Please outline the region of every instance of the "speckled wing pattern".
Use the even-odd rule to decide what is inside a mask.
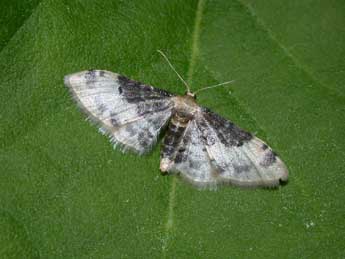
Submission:
[[[65,77],[65,85],[68,86],[79,106],[86,114],[90,120],[98,125],[102,133],[108,135],[115,146],[119,146],[124,151],[131,150],[141,154],[150,150],[155,143],[162,127],[164,127],[170,118],[173,106],[171,99],[173,95],[163,90],[149,86],[108,71],[98,70],[89,70],[69,75]]]
[[[234,124],[208,109],[203,108],[200,115],[197,119],[199,129],[202,133],[207,153],[211,163],[216,170],[214,178],[218,183],[230,183],[242,186],[276,186],[282,181],[286,181],[288,176],[288,171],[284,164],[276,154],[262,141],[248,132],[241,129]]]
[[[288,171],[285,165],[276,154],[265,143],[248,132],[241,129],[234,124],[206,108],[200,108],[193,117],[181,123],[181,119],[177,119],[174,123],[174,115],[165,138],[164,147],[161,153],[162,158],[161,163],[161,170],[173,173],[177,172],[185,179],[198,187],[208,187],[213,188],[221,184],[231,184],[239,186],[258,187],[273,187],[279,185],[280,181],[286,181],[288,176]]]
[[[162,146],[160,168],[163,173],[170,174],[178,174],[184,179],[198,187],[208,187],[213,188],[221,184],[232,184],[240,186],[277,186],[282,181],[286,181],[288,177],[288,170],[279,157],[264,142],[208,109],[198,106],[191,95],[176,96],[166,91],[129,79],[124,76],[107,71],[99,70],[89,70],[66,76],[65,82],[79,106],[88,116],[90,120],[98,125],[102,133],[108,135],[115,146],[119,146],[123,151],[131,150],[141,154],[150,150],[156,142],[161,130],[168,125]]]

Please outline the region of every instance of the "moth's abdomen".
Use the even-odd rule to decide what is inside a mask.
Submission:
[[[175,113],[172,118],[169,124],[163,143],[161,150],[161,164],[160,168],[162,172],[168,171],[174,160],[183,153],[184,149],[183,145],[182,140],[185,134],[186,128],[190,119],[189,117],[179,113]]]

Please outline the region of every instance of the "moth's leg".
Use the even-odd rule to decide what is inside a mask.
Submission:
[[[185,143],[183,143],[183,139],[187,130],[188,125],[189,121],[189,118],[182,116],[178,114],[174,114],[169,124],[168,129],[164,138],[163,144],[161,150],[161,154],[160,169],[163,175],[168,174],[169,170],[174,166],[176,160],[180,159],[180,157],[185,150]]]

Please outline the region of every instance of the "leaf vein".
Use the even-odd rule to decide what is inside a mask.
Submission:
[[[291,59],[296,66],[309,76],[310,79],[316,82],[329,91],[334,94],[339,95],[339,92],[333,90],[332,88],[328,87],[323,83],[316,79],[313,72],[296,57],[290,52],[289,48],[284,46],[284,44],[280,42],[276,36],[274,34],[272,30],[270,30],[263,20],[257,15],[254,9],[249,3],[247,4],[242,1],[244,0],[237,0],[239,4],[241,4],[244,8],[248,10],[249,13],[261,28],[266,32],[270,39],[274,42],[281,48],[285,55]]]

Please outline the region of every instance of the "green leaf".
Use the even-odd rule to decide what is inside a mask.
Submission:
[[[1,2],[0,17],[0,50],[5,46],[11,38],[27,19],[38,4],[39,0],[22,1],[4,0]]]
[[[0,89],[0,166],[0,257],[41,258],[229,258],[339,258],[343,256],[344,215],[345,103],[343,88],[345,60],[344,51],[345,37],[343,31],[345,6],[343,1],[320,2],[291,0],[287,2],[239,0],[201,1],[64,1],[46,0],[42,1],[15,1],[1,4],[3,17],[0,21]],[[91,68],[107,69],[179,94],[184,92],[183,86],[158,53],[157,49],[162,49],[195,91],[203,86],[233,79],[237,82],[228,88],[219,88],[200,93],[199,103],[210,108],[263,138],[278,152],[290,170],[290,183],[276,190],[248,190],[225,186],[216,191],[198,190],[174,177],[162,177],[159,172],[159,145],[148,155],[142,157],[113,150],[107,139],[84,119],[63,84],[63,75]]]

